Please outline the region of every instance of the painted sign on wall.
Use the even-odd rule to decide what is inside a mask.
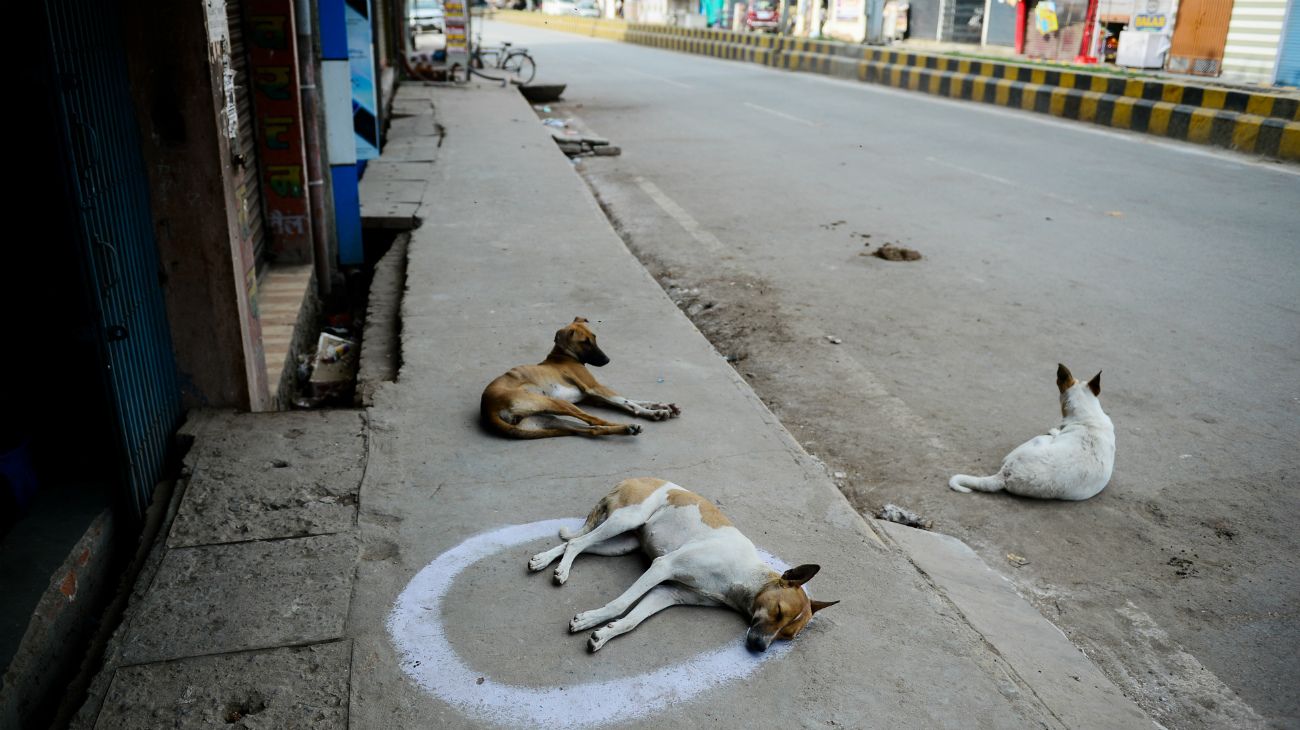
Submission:
[[[1040,34],[1047,35],[1055,32],[1060,29],[1054,0],[1042,0],[1035,6],[1035,12],[1036,28]]]
[[[445,0],[444,5],[444,17],[447,63],[467,65],[469,58],[469,50],[468,43],[470,28],[469,14],[464,0]]]
[[[1139,2],[1130,22],[1130,26],[1133,30],[1151,32],[1167,32],[1170,27],[1169,22],[1173,4],[1159,0],[1148,0],[1144,2]]]
[[[857,21],[863,17],[864,9],[864,5],[863,0],[836,0],[834,7],[834,18],[838,21]]]
[[[289,262],[309,262],[312,249],[303,128],[299,88],[295,26],[292,0],[245,0],[249,70],[258,136],[258,153],[261,161],[262,189],[273,254],[277,260]]]

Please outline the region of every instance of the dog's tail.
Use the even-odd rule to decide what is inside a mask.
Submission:
[[[991,476],[981,477],[961,474],[955,475],[949,481],[950,488],[957,492],[968,493],[973,491],[992,492],[1001,491],[1005,485],[1004,477],[1000,473]]]
[[[559,533],[559,537],[563,540],[567,541],[586,534],[590,532],[607,518],[609,511],[609,507],[605,498],[601,500],[592,511],[588,515],[583,526],[575,531],[565,527],[560,528]]]

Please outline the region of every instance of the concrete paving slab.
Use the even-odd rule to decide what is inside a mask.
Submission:
[[[389,126],[388,135],[389,141],[409,137],[437,137],[439,132],[431,106],[423,113],[393,119]]]
[[[384,154],[393,160],[405,162],[433,162],[437,160],[439,149],[439,141],[433,138],[423,137],[409,137],[390,140],[384,147]]]
[[[368,176],[360,184],[360,195],[363,208],[367,206],[379,206],[393,204],[417,204],[422,201],[426,192],[424,181],[404,181],[379,178],[372,179]]]
[[[155,579],[132,616],[123,641],[122,663],[132,664],[226,652],[327,641],[342,637],[351,591],[352,575],[357,555],[357,543],[354,534],[339,534],[280,540],[172,549],[165,554]]]
[[[344,411],[318,411],[256,414],[217,413],[196,445],[195,470],[168,539],[169,547],[178,547],[342,532],[352,528],[364,463],[363,419],[359,413]]]
[[[1006,660],[897,548],[885,546],[765,407],[633,259],[540,125],[520,121],[532,116],[522,98],[507,90],[473,87],[435,92],[436,108],[449,137],[431,183],[439,192],[437,211],[412,238],[403,321],[404,366],[398,380],[377,390],[371,414],[371,457],[359,515],[362,557],[347,629],[354,642],[351,718],[357,727],[475,727],[494,726],[765,727],[777,725],[867,727],[1064,727],[1023,669]],[[722,610],[672,608],[593,656],[564,628],[576,609],[600,605],[625,588],[642,567],[637,557],[582,559],[562,589],[523,568],[528,555],[547,542],[547,535],[516,539],[542,521],[582,516],[619,478],[663,475],[711,497],[759,545],[789,562],[819,562],[824,569],[808,587],[820,598],[845,601],[817,617],[805,633],[761,662],[741,649],[744,621]],[[655,375],[648,363],[681,363],[684,418],[654,425],[636,439],[506,441],[476,428],[478,394],[488,380],[542,343],[558,324],[537,332],[539,308],[602,318],[593,301],[628,319],[601,346],[634,349],[636,336],[654,343],[653,357],[624,356],[633,378]],[[394,627],[415,627],[416,635],[390,634],[388,623],[405,589],[441,585],[404,606]],[[444,561],[466,548],[473,557],[453,571]],[[474,319],[485,310],[505,313],[500,321]],[[484,213],[481,201],[508,200]],[[503,325],[528,325],[516,338]]]
[[[180,730],[228,726],[241,728],[326,729],[347,727],[347,692],[351,646],[347,640],[319,644],[185,659],[177,661],[124,667],[117,669],[96,724],[97,730],[135,730],[141,728],[173,728]]]
[[[369,203],[363,202],[361,206],[362,227],[401,230],[409,230],[416,227],[418,222],[416,214],[419,207],[418,203],[381,201]]]
[[[365,179],[372,180],[399,180],[423,183],[427,181],[433,167],[432,163],[426,162],[407,162],[380,158],[367,163]]]

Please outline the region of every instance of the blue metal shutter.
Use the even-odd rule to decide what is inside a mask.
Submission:
[[[159,265],[145,173],[130,90],[117,3],[92,0],[50,0],[45,4],[60,89],[60,103],[79,207],[79,225],[100,322],[100,343],[106,383],[115,412],[124,479],[130,489],[128,503],[139,516],[148,505],[164,466],[168,445],[182,414],[169,328],[161,286]]]

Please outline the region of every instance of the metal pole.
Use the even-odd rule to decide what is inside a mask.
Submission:
[[[316,61],[313,3],[309,0],[296,0],[296,30],[298,37],[299,73],[304,139],[313,245],[313,259],[318,292],[323,297],[329,295],[332,287],[334,252],[337,247],[330,224],[333,210],[327,206],[333,195],[327,189],[329,182],[323,171],[327,168],[326,151],[321,142],[320,94],[316,82],[318,76]]]

